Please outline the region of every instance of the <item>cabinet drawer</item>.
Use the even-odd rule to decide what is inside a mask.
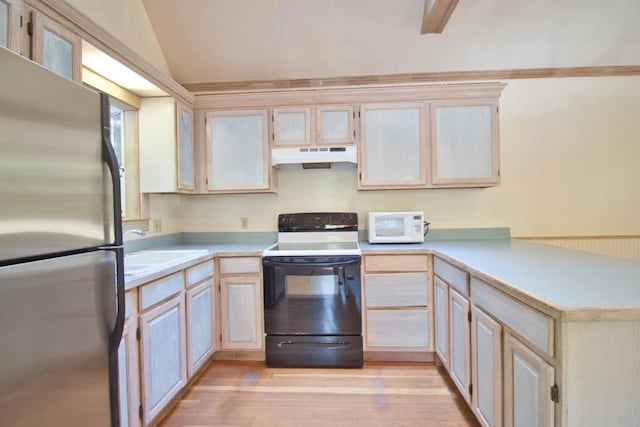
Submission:
[[[208,260],[208,261],[201,263],[187,269],[186,272],[187,284],[187,288],[195,284],[213,276],[214,270],[214,265],[212,260]]]
[[[239,273],[259,273],[261,266],[261,258],[257,257],[235,257],[231,258],[221,258],[219,262],[220,262],[220,274]]]
[[[183,273],[181,270],[180,272],[170,275],[158,280],[151,282],[140,287],[140,309],[144,310],[165,299],[172,295],[179,293],[184,287],[184,280]]]
[[[367,255],[365,258],[365,271],[370,272],[391,272],[393,271],[402,272],[427,271],[428,267],[427,259],[428,255]]]
[[[368,347],[399,347],[404,348],[411,347],[415,347],[425,348],[429,346],[429,329],[428,324],[429,314],[428,310],[367,310],[367,317],[366,342]]]
[[[378,307],[427,306],[428,302],[427,289],[428,289],[427,278],[427,274],[423,272],[416,273],[399,273],[377,274],[365,274],[366,307]]]
[[[468,286],[468,279],[469,275],[464,271],[437,257],[434,257],[434,273],[451,286],[462,295],[466,297],[469,297]]]
[[[481,306],[484,310],[491,314],[501,322],[515,331],[544,353],[553,356],[553,319],[550,318],[504,294],[488,284],[472,276],[471,281],[471,297],[473,304]]]

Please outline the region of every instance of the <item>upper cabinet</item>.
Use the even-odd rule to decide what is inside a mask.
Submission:
[[[194,166],[195,162],[194,155],[194,141],[193,118],[193,114],[192,110],[182,104],[178,104],[177,113],[177,148],[178,160],[177,164],[178,170],[178,189],[183,190],[195,190],[195,175]]]
[[[41,64],[46,68],[64,77],[78,82],[82,82],[81,68],[82,42],[80,37],[39,12],[33,10],[30,30],[32,35],[31,54],[33,60]]]
[[[145,193],[190,192],[195,188],[194,158],[193,125],[193,115],[191,109],[177,102],[172,97],[160,97],[158,98],[143,98],[140,103],[139,118],[140,181],[140,192]]]
[[[316,114],[316,142],[319,144],[349,144],[354,142],[356,137],[354,126],[355,113],[353,105],[335,105],[333,106],[319,106],[315,108]]]
[[[271,173],[268,130],[268,115],[267,110],[247,110],[241,111],[210,112],[206,114],[207,139],[207,174],[206,182],[208,192],[263,192],[271,190]],[[291,137],[295,132],[288,130],[285,134]]]
[[[307,145],[311,143],[311,137],[312,133],[310,127],[310,108],[277,108],[273,110],[272,120],[273,122],[273,140],[275,145]]]
[[[313,107],[274,108],[272,116],[273,130],[272,135],[274,146],[300,146],[334,144],[351,144],[355,142],[354,121],[355,116],[353,105],[321,105]]]
[[[293,154],[348,150],[357,152],[358,190],[371,190],[488,187],[500,184],[498,105],[503,83],[404,85],[380,87],[319,88],[313,91],[293,90],[237,93],[197,94],[194,104],[196,129],[196,151],[201,174],[196,176],[198,193],[234,193],[275,191],[273,184],[277,169],[282,164],[281,159]]]
[[[425,109],[424,104],[416,103],[414,104],[378,104],[374,105],[366,104],[361,106],[361,141],[359,157],[359,188],[386,188],[424,186],[426,182],[426,168]]]
[[[495,185],[499,183],[498,105],[497,99],[485,99],[483,100],[466,100],[431,103],[432,178],[432,184],[437,185],[454,185],[458,184],[481,185]]]

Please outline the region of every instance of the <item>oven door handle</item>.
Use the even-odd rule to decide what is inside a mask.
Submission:
[[[273,266],[292,267],[310,267],[314,268],[323,267],[332,267],[353,265],[357,265],[360,261],[360,259],[356,259],[343,261],[321,262],[310,262],[300,263],[281,261],[274,261],[267,258],[263,258],[263,265]]]
[[[349,347],[350,343],[345,341],[323,342],[292,341],[281,341],[277,343],[277,346],[281,348],[288,347],[295,347],[313,349],[341,349]]]

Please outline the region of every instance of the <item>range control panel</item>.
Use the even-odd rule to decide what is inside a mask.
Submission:
[[[278,217],[278,232],[294,232],[299,231],[303,232],[318,231],[358,231],[358,220],[357,213],[331,212],[321,212],[319,213],[296,213],[280,214]]]

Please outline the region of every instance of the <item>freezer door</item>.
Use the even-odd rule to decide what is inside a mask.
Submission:
[[[0,425],[29,427],[42,426],[111,426],[110,374],[109,361],[114,352],[109,343],[109,335],[115,323],[115,253],[99,251],[90,253],[4,267],[0,268],[0,378]]]
[[[0,265],[19,258],[40,257],[49,254],[99,246],[113,240],[111,184],[103,167],[101,139],[101,106],[100,95],[61,77],[5,49],[0,48],[0,68],[2,75],[0,82],[0,201]]]

